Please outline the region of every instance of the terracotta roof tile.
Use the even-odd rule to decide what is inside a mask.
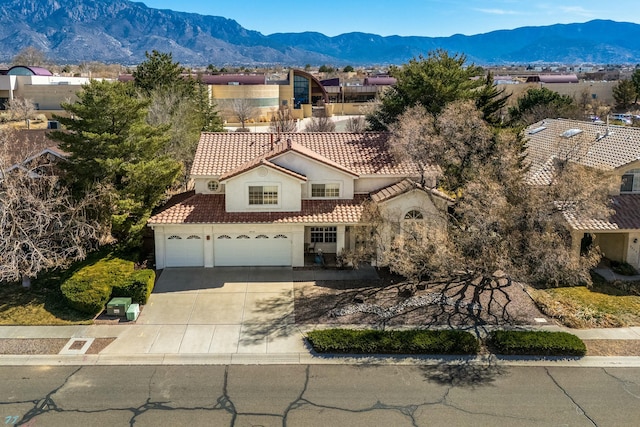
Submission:
[[[215,176],[219,177],[253,161],[260,158],[272,159],[289,150],[295,151],[342,170],[355,176],[380,174],[385,175],[399,175],[410,176],[417,175],[416,166],[409,162],[400,162],[393,158],[388,143],[389,133],[296,133],[279,135],[283,143],[272,145],[271,140],[277,135],[266,133],[210,133],[204,132],[201,136],[192,167],[191,174],[197,176]],[[287,140],[291,140],[291,147],[285,145]],[[436,173],[438,169],[434,168],[431,172]]]
[[[153,216],[149,221],[149,225],[174,224],[220,224],[249,223],[304,223],[333,224],[337,223],[354,224],[358,222],[362,213],[362,202],[369,198],[365,195],[358,195],[352,200],[302,200],[302,208],[300,212],[225,212],[225,194],[197,194],[181,202],[168,208]]]
[[[405,193],[413,189],[421,189],[446,200],[451,202],[455,201],[453,199],[444,193],[434,188],[426,188],[417,183],[412,180],[407,178],[399,182],[381,189],[371,194],[371,199],[376,203],[388,200]]]
[[[608,220],[586,219],[570,213],[565,213],[565,217],[573,229],[586,231],[629,230],[640,229],[640,194],[624,194],[612,197],[612,207],[615,212]]]
[[[527,157],[525,161],[530,166],[528,181],[533,184],[548,184],[551,174],[551,166],[553,157],[565,157],[568,150],[573,150],[570,159],[586,166],[607,170],[615,169],[640,159],[640,128],[592,123],[581,121],[561,119],[547,119],[528,127],[525,131]],[[579,129],[583,131],[569,138],[560,136],[570,129]],[[580,148],[576,150],[576,142],[580,142]]]

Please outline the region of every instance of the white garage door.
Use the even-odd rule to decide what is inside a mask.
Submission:
[[[167,237],[165,248],[165,267],[204,267],[203,240],[200,236],[194,235],[172,235]]]
[[[262,234],[255,236],[241,234],[239,235],[224,235],[216,236],[214,249],[215,265],[218,266],[291,266],[292,262],[291,257],[291,240],[288,235],[280,234]]]

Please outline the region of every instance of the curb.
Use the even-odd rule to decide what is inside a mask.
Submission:
[[[640,356],[615,356],[554,357],[520,356],[444,356],[430,355],[426,356],[380,355],[342,355],[330,354],[322,355],[307,353],[259,354],[172,354],[158,353],[156,354],[140,354],[118,355],[109,354],[83,355],[0,355],[0,366],[38,366],[45,365],[54,366],[165,365],[169,366],[180,365],[259,365],[263,364],[276,365],[379,365],[417,366],[458,365],[577,367],[640,367]]]

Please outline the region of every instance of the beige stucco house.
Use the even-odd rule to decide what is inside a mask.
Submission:
[[[391,155],[387,133],[300,133],[284,134],[202,133],[191,172],[196,194],[179,203],[167,208],[151,218],[148,223],[154,231],[156,268],[187,266],[304,266],[305,255],[320,250],[327,254],[337,254],[357,246],[355,227],[362,226],[363,203],[369,201],[377,204],[386,219],[397,224],[407,221],[428,221],[444,210],[452,200],[434,189],[437,169],[433,168],[425,172],[429,186],[416,183],[421,175],[413,163],[399,161]],[[429,226],[445,226],[443,222],[431,221]],[[398,231],[402,227],[390,227]]]
[[[593,239],[605,256],[611,260],[627,262],[636,268],[640,268],[640,128],[602,124],[564,119],[547,119],[531,126],[525,130],[527,158],[530,163],[529,182],[534,185],[544,185],[548,182],[553,158],[560,155],[561,151],[571,147],[576,151],[572,158],[577,162],[586,166],[609,171],[618,177],[620,185],[611,195],[612,207],[615,212],[608,220],[597,220],[580,217],[579,213],[566,216],[571,227],[575,250],[579,252],[581,240],[586,237]],[[578,144],[571,143],[580,139]]]

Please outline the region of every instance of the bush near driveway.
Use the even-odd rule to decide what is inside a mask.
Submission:
[[[110,254],[103,258],[92,264],[84,266],[75,272],[61,284],[61,290],[69,306],[84,313],[97,314],[103,309],[111,297],[131,297],[134,303],[145,304],[153,288],[155,280],[155,272],[151,270],[134,270],[134,263]]]
[[[396,354],[477,354],[479,349],[478,340],[468,332],[452,330],[409,330],[405,331],[377,330],[328,329],[312,331],[307,334],[307,338],[314,350],[320,353]]]
[[[554,356],[584,356],[586,353],[586,347],[583,341],[574,335],[564,332],[536,331],[492,331],[488,338],[488,343],[493,346],[498,354],[511,355],[531,355]]]

